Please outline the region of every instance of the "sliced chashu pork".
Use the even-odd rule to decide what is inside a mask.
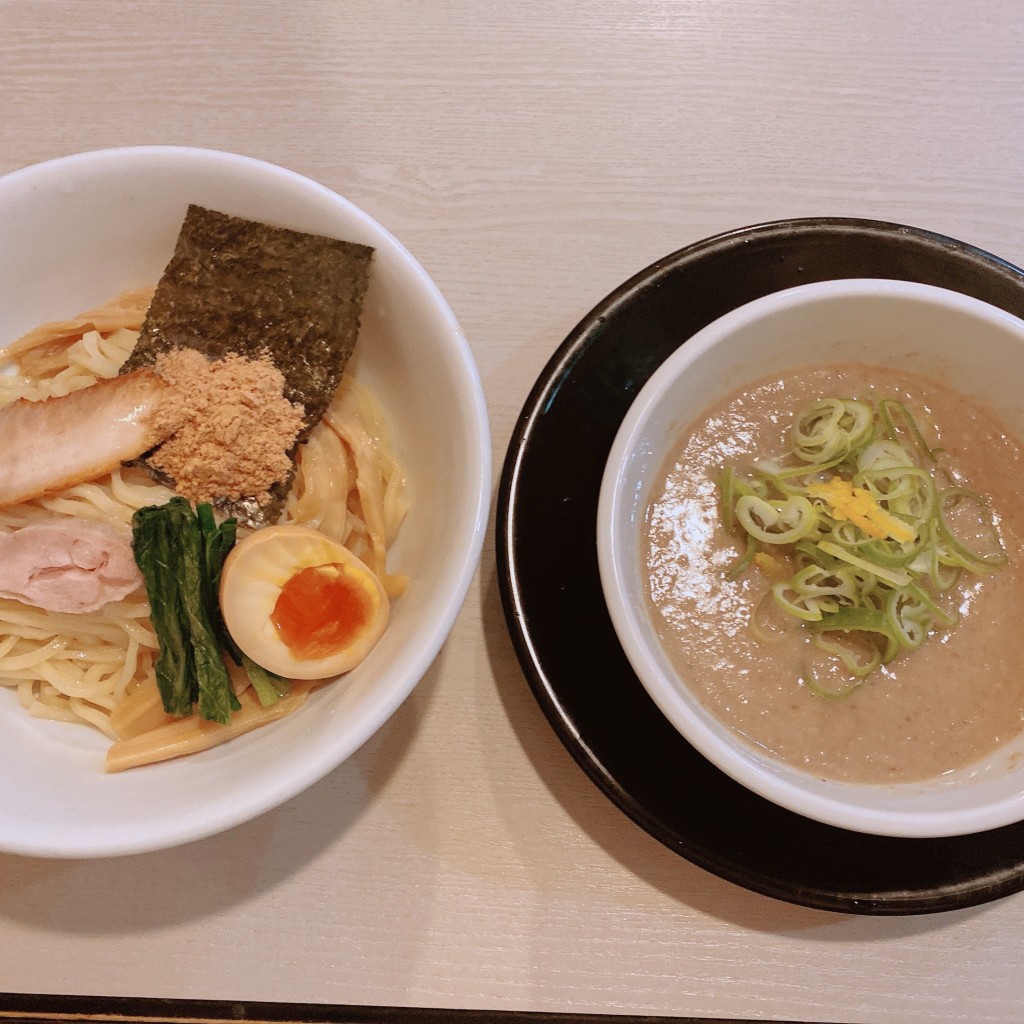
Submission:
[[[169,387],[153,370],[144,369],[106,380],[61,397],[34,402],[21,399],[0,410],[0,508],[32,499],[102,476],[167,439],[176,425],[162,413]]]
[[[51,611],[80,613],[95,611],[111,601],[121,600],[141,585],[142,578],[134,558],[130,533],[101,523],[78,519],[55,518],[0,535],[0,597],[10,598]]]

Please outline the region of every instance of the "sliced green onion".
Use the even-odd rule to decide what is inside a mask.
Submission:
[[[803,496],[792,496],[784,500],[769,501],[753,495],[743,495],[735,502],[735,516],[746,532],[761,542],[774,545],[791,544],[811,534],[817,525],[818,516],[810,501]]]
[[[976,492],[960,487],[946,489],[940,494],[938,526],[949,560],[972,572],[985,573],[1006,566],[1008,559],[987,499]],[[983,553],[971,549],[955,535],[946,514],[962,502],[970,502],[981,511],[980,524],[982,531],[990,537],[995,550]]]
[[[793,628],[800,628],[801,623],[782,609],[773,598],[771,590],[763,593],[752,610],[749,625],[751,632],[762,642],[768,644],[779,643]]]
[[[827,569],[813,564],[801,570],[788,580],[775,584],[770,590],[778,605],[795,617],[807,621],[818,621],[826,614],[834,613],[843,607],[856,606],[860,600],[860,583],[852,568]]]
[[[722,520],[727,524],[731,525],[734,517],[735,491],[736,474],[731,467],[727,467],[719,474],[718,487],[720,502],[720,512]]]
[[[799,459],[819,467],[835,465],[855,454],[871,442],[874,435],[874,411],[869,404],[851,399],[826,398],[810,404],[797,415],[790,433],[792,452]]]
[[[857,469],[861,472],[882,470],[905,467],[911,467],[915,465],[913,459],[900,444],[891,440],[883,439],[872,442],[857,456]]]
[[[940,550],[937,548],[933,550],[929,566],[929,578],[933,585],[938,591],[943,592],[950,590],[958,583],[963,571],[963,566],[942,560]]]
[[[926,545],[926,535],[919,534],[918,538],[913,542],[906,544],[889,539],[875,539],[862,543],[857,550],[871,565],[889,569],[909,569]]]
[[[915,649],[921,646],[927,637],[931,619],[930,611],[909,589],[892,591],[886,603],[885,614],[899,644],[906,649]]]
[[[739,497],[747,496],[764,498],[768,492],[768,488],[761,479],[748,480],[740,478],[731,467],[727,467],[721,471],[719,478],[719,488],[722,518],[726,522],[730,522],[735,514],[735,504]]]
[[[889,467],[859,471],[853,478],[853,484],[868,491],[879,505],[892,515],[903,519],[914,525],[932,518],[937,508],[937,492],[930,474],[918,467]]]
[[[909,585],[907,591],[921,610],[921,615],[926,615],[931,620],[937,620],[945,626],[956,625],[957,617],[941,607],[924,588],[915,582]]]
[[[872,574],[881,580],[895,587],[903,587],[910,583],[913,578],[906,570],[886,568],[856,555],[839,545],[826,541],[820,541],[819,546],[825,553],[830,554],[838,559]]]
[[[726,570],[726,576],[731,578],[742,574],[750,565],[758,551],[758,547],[755,538],[751,535],[747,533],[745,551]]]
[[[840,688],[834,690],[830,690],[820,685],[808,671],[801,675],[801,681],[814,695],[831,700],[840,700],[849,696],[863,684],[863,678],[855,678],[851,680],[846,680]]]
[[[867,675],[881,664],[885,664],[892,660],[899,651],[900,647],[897,631],[893,629],[886,612],[874,607],[845,609],[823,617],[812,626],[816,634],[815,641],[819,647],[837,654],[855,675]],[[826,633],[853,635],[853,639],[870,639],[873,652],[866,662],[862,659],[853,644],[840,639],[828,640]]]
[[[884,399],[879,402],[879,412],[887,437],[892,441],[898,443],[901,436],[901,430],[909,436],[915,448],[926,461],[934,463],[942,449],[929,447],[914,417],[902,402],[892,399]]]
[[[866,676],[902,652],[919,648],[933,629],[954,626],[958,616],[939,605],[936,596],[952,588],[964,572],[991,573],[1008,562],[996,517],[985,497],[956,484],[952,472],[939,461],[943,449],[929,447],[915,418],[901,401],[886,398],[876,405],[854,399],[826,398],[810,403],[796,415],[789,432],[789,453],[781,458],[763,460],[743,476],[728,466],[720,474],[721,515],[728,528],[741,531],[745,549],[726,571],[731,577],[744,573],[762,549],[791,556],[792,574],[767,589],[773,611],[812,631],[815,645],[828,657],[829,670],[853,675],[831,690],[810,669],[801,678],[811,691],[832,698],[848,695]],[[759,623],[768,613],[762,597],[750,626],[757,636],[767,635]]]

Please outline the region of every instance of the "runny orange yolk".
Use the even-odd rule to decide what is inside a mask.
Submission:
[[[275,604],[271,619],[281,639],[293,656],[301,660],[313,660],[329,656],[348,646],[367,626],[373,614],[373,603],[371,595],[358,577],[339,562],[305,568],[296,573],[285,583]]]

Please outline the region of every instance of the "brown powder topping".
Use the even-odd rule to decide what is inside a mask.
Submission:
[[[292,470],[291,452],[303,419],[303,408],[283,398],[284,377],[267,357],[252,359],[232,354],[211,362],[198,350],[183,348],[160,354],[154,368],[171,387],[162,415],[168,428],[176,432],[150,455],[149,462],[156,470],[172,479],[178,493],[194,502],[254,497],[261,506],[271,499],[270,486],[289,477]]]

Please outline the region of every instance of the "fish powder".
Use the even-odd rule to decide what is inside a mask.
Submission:
[[[284,377],[267,356],[253,359],[234,354],[210,361],[198,350],[182,348],[159,355],[154,369],[172,387],[162,413],[175,427],[174,433],[148,458],[152,467],[173,480],[177,492],[195,503],[252,497],[261,505],[271,501],[271,486],[288,478],[293,468],[291,454],[303,420],[303,408],[283,397]]]

